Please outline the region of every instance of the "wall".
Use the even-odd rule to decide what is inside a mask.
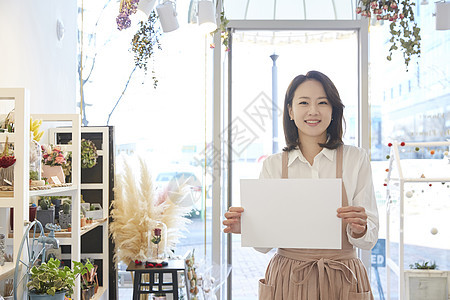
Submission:
[[[0,87],[25,87],[30,89],[30,113],[76,113],[77,51],[77,0],[0,0]],[[62,41],[58,41],[56,34],[56,25],[58,18],[64,23],[65,33]]]

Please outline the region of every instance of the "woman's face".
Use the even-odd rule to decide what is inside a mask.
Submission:
[[[332,105],[328,100],[324,89],[321,83],[315,80],[307,80],[298,86],[294,94],[291,107],[289,107],[289,112],[290,118],[294,120],[299,132],[299,138],[312,137],[317,138],[318,142],[325,143],[327,138],[327,134],[326,131],[331,122],[332,116]]]

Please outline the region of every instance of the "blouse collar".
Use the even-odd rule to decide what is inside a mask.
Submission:
[[[301,161],[307,163],[306,159],[299,148],[300,147],[296,147],[295,149],[289,152],[289,156],[288,165],[289,167],[297,158]],[[323,148],[319,153],[317,156],[323,155],[324,156],[332,162],[335,160],[336,152],[336,150],[329,149],[327,148]]]

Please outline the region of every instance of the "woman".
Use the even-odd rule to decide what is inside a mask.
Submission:
[[[259,281],[259,299],[267,300],[316,299],[326,300],[333,299],[373,299],[366,269],[357,257],[355,247],[368,250],[374,246],[378,238],[378,215],[372,180],[370,162],[365,149],[344,145],[342,141],[343,129],[343,105],[336,87],[327,76],[317,71],[311,71],[306,74],[295,77],[288,87],[285,97],[283,121],[286,145],[283,152],[269,156],[264,162],[260,178],[342,178],[343,182],[342,206],[337,211],[337,216],[343,220],[342,249],[332,250],[279,248],[267,267],[265,278]],[[241,207],[231,207],[225,214],[224,233],[241,233],[240,217],[245,210]],[[271,249],[257,249],[265,253]]]

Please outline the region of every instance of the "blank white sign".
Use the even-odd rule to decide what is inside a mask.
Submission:
[[[286,248],[331,249],[341,249],[341,219],[337,217],[337,209],[341,207],[342,191],[341,179],[241,179],[240,191],[241,197],[241,205],[244,209],[241,219],[241,243],[243,247]]]

